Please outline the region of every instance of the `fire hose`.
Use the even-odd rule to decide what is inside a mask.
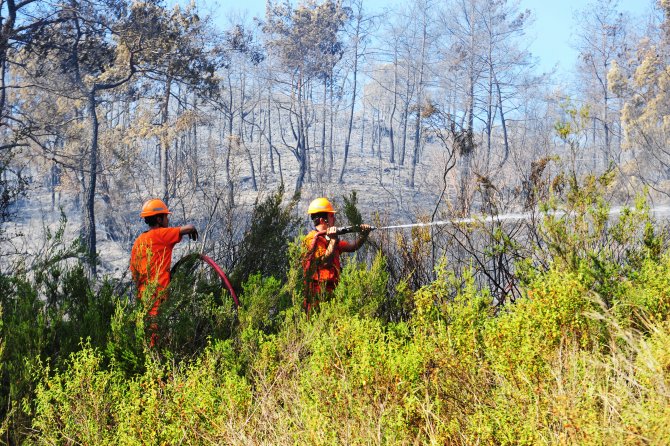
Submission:
[[[235,304],[236,308],[238,308],[240,304],[237,296],[227,276],[223,270],[215,261],[205,254],[197,253],[191,253],[181,258],[171,269],[171,274],[175,273],[181,265],[193,259],[196,259],[210,266],[221,280],[222,284],[229,292]]]

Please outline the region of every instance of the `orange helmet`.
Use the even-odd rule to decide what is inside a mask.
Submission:
[[[326,212],[327,213],[334,213],[336,212],[333,207],[329,200],[325,198],[318,198],[313,200],[310,204],[307,212],[309,215],[314,214]]]
[[[162,200],[154,198],[147,201],[142,205],[142,210],[139,216],[143,218],[161,214],[171,214],[166,204]]]

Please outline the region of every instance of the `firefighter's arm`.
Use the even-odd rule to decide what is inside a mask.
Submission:
[[[372,227],[366,224],[361,224],[360,227],[361,230],[360,235],[354,243],[348,243],[346,247],[343,250],[347,252],[353,252],[359,249],[365,242],[368,238],[370,231],[371,233]]]
[[[180,226],[179,231],[180,229],[180,235],[188,235],[190,239],[194,241],[198,239],[198,233],[195,227],[194,226],[189,224],[189,225]]]

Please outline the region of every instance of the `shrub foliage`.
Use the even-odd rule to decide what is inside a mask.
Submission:
[[[2,438],[8,443],[47,444],[466,444],[665,444],[670,436],[670,253],[643,200],[611,220],[606,205],[587,186],[564,213],[546,212],[541,241],[515,271],[521,296],[503,306],[476,280],[474,268],[454,270],[446,261],[439,262],[431,282],[415,290],[400,280],[395,290],[388,290],[390,275],[387,259],[380,253],[367,265],[350,257],[334,296],[308,318],[302,310],[299,241],[287,243],[289,260],[280,277],[249,273],[242,287],[240,309],[231,313],[229,301],[205,287],[175,287],[172,313],[159,346],[148,348],[143,310],[134,300],[115,295],[115,284],[90,282],[80,266],[61,267],[40,276],[26,274],[0,277],[2,319],[0,344],[3,408]]]

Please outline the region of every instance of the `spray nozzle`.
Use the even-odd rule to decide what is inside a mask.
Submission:
[[[360,225],[353,225],[351,226],[339,227],[336,232],[338,236],[339,235],[340,235],[348,233],[358,233],[362,232]],[[370,226],[370,230],[374,230],[378,228],[372,226]]]

